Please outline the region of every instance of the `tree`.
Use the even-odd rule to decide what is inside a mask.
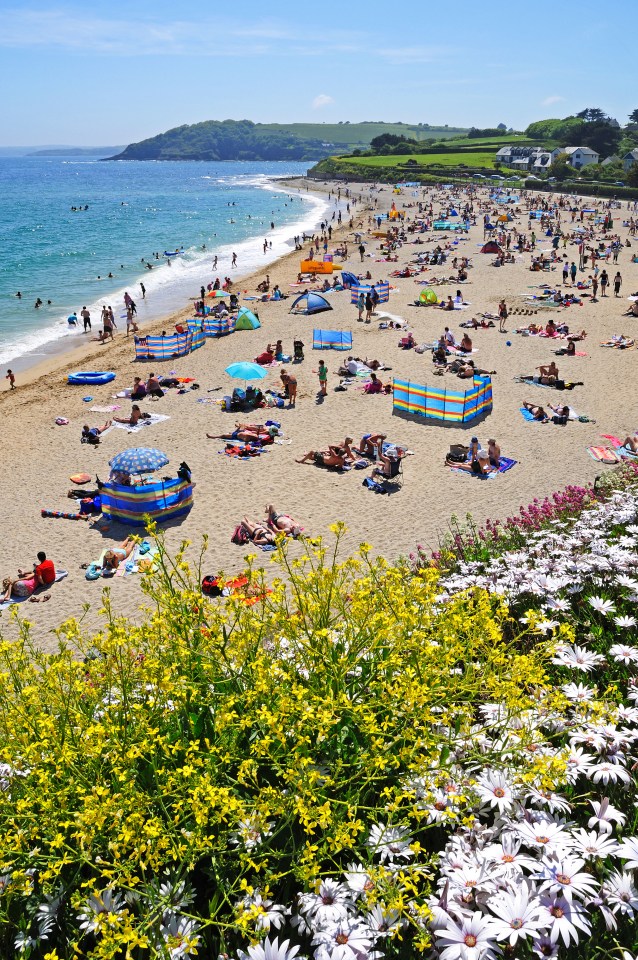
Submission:
[[[629,118],[629,123],[638,125],[638,109],[636,109],[629,115],[628,120]]]
[[[398,135],[385,133],[373,138],[370,143],[371,148],[376,152],[380,152],[385,147],[393,147],[406,140],[404,135]]]
[[[621,131],[612,125],[606,120],[602,121],[594,121],[586,123],[581,134],[581,145],[588,147],[600,154],[603,158],[616,152],[621,138]]]
[[[554,160],[548,169],[549,177],[553,177],[560,182],[568,179],[572,172],[572,169],[569,164],[569,159],[567,153],[560,153]]]
[[[598,122],[596,123],[608,121],[607,115],[600,108],[587,108],[575,115],[589,123]]]
[[[634,187],[638,187],[638,163],[634,162],[628,171],[625,177],[625,181],[628,186]]]

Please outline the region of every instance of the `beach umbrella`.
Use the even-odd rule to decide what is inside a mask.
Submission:
[[[216,289],[218,290],[213,290],[208,293],[207,296],[213,298],[223,298],[227,296],[227,292],[221,289]]]
[[[161,468],[169,463],[169,458],[160,450],[153,448],[132,448],[117,454],[108,464],[114,470],[129,473],[150,473]]]
[[[266,370],[261,366],[253,362],[243,361],[232,363],[225,371],[225,372],[234,379],[239,379],[244,381],[262,379],[267,376]]]

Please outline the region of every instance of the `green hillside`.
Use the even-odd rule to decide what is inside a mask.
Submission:
[[[339,151],[367,150],[372,139],[384,133],[416,140],[440,139],[443,134],[450,135],[460,132],[458,128],[429,127],[425,125],[388,124],[375,122],[354,124],[256,124],[247,120],[235,121],[205,121],[205,122],[177,127],[153,137],[130,145],[112,159],[125,160],[281,160],[308,161],[318,160],[330,153]]]

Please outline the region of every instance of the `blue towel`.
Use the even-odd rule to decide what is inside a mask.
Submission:
[[[536,422],[533,414],[527,408],[521,407],[520,411],[523,417],[527,421]]]

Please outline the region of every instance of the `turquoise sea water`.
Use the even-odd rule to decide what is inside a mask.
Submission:
[[[305,174],[308,164],[236,162],[103,162],[78,158],[0,158],[0,363],[4,366],[29,351],[38,355],[63,337],[80,337],[79,331],[68,327],[67,316],[87,304],[97,329],[101,304],[112,304],[116,318],[123,314],[123,291],[128,290],[138,306],[138,317],[143,321],[184,306],[186,298],[199,295],[200,286],[219,276],[235,277],[267,264],[290,249],[292,236],[306,230],[312,232],[328,208],[323,200],[278,186],[272,178]],[[153,254],[184,247],[185,252],[167,265],[165,256],[158,263]],[[238,268],[231,269],[231,252],[238,253]],[[140,280],[146,285],[146,301],[141,301]],[[273,243],[266,256],[263,252],[264,238]],[[213,255],[219,256],[217,271],[212,270]],[[33,307],[38,296],[45,304],[37,310]],[[154,264],[152,271],[145,267],[142,258]],[[71,211],[88,203],[88,210]]]

